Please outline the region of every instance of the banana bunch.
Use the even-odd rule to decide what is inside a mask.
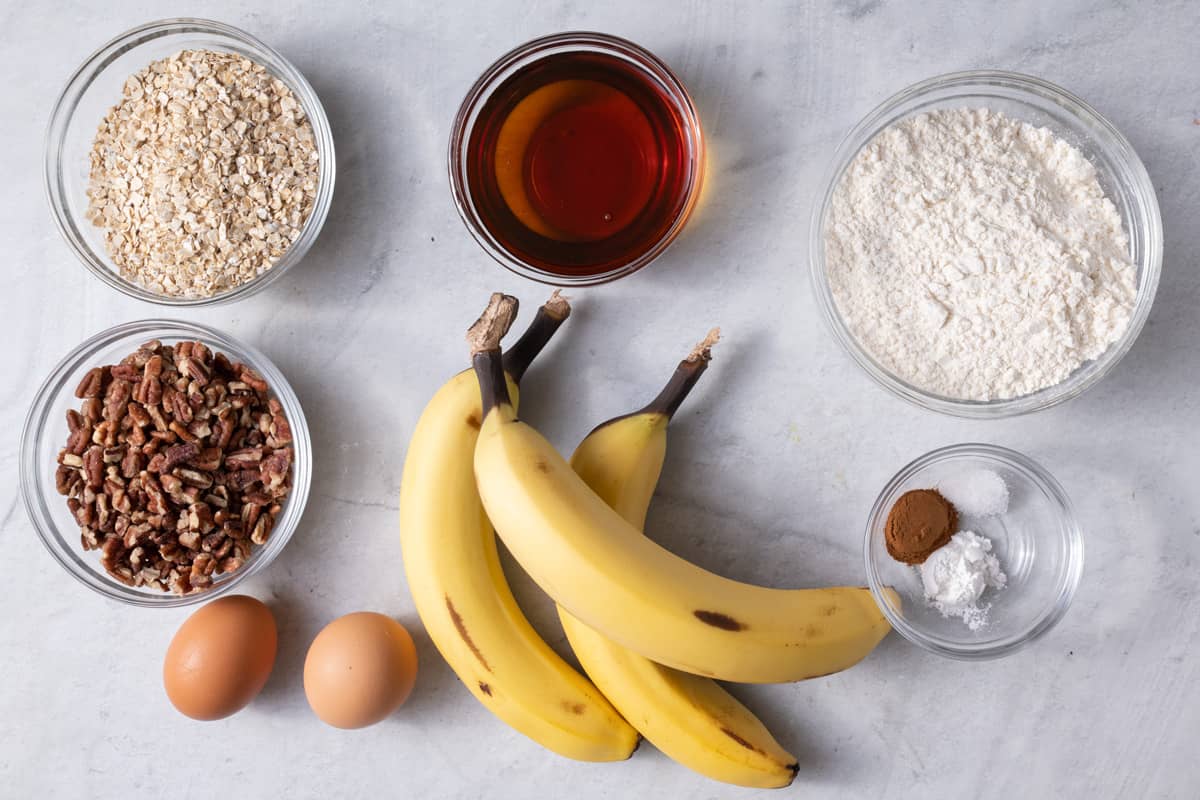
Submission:
[[[613,761],[629,758],[638,743],[638,735],[595,686],[563,660],[537,634],[519,608],[502,571],[493,530],[481,506],[471,465],[481,420],[480,387],[470,370],[456,375],[437,392],[420,417],[410,443],[402,478],[400,504],[401,541],[408,583],[418,613],[435,646],[473,695],[498,718],[547,748],[569,758],[588,761]],[[539,312],[527,333],[514,347],[501,371],[514,398],[518,383],[530,361],[541,350],[570,311],[566,301],[555,295]],[[516,308],[495,299],[489,310],[498,338],[507,330]]]
[[[795,775],[797,763],[754,715],[714,680],[755,683],[795,681],[843,670],[865,657],[888,632],[889,626],[867,590],[855,587],[797,590],[771,589],[733,581],[706,571],[665,550],[641,534],[646,514],[664,462],[669,421],[707,366],[715,331],[681,363],[660,395],[642,410],[607,422],[588,434],[568,464],[543,437],[516,417],[517,383],[570,310],[556,292],[515,346],[502,356],[499,343],[515,316],[516,299],[497,294],[469,333],[474,368],[452,378],[431,400],[416,427],[405,464],[401,490],[402,545],[410,590],[431,639],[464,684],[493,713],[545,747],[571,758],[600,762],[628,758],[641,735],[677,762],[718,781],[753,787],[786,787]],[[522,566],[556,603],[569,641],[590,681],[563,661],[534,631],[516,604],[499,564],[493,527]]]
[[[559,605],[558,612],[570,644],[585,671],[619,711],[654,746],[679,763],[703,775],[722,782],[754,788],[779,788],[790,785],[798,769],[796,759],[780,746],[761,721],[714,680],[662,666],[621,646],[589,627]],[[707,366],[718,334],[715,330],[680,363],[662,392],[645,408],[601,424],[584,439],[572,455],[571,467],[602,499],[633,526],[642,529],[666,454],[667,428],[671,418]]]

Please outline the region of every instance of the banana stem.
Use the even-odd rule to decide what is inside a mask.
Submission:
[[[516,297],[500,293],[493,293],[485,310],[468,331],[466,338],[471,347],[472,355],[482,350],[499,349],[501,339],[507,334],[517,314],[519,302]]]
[[[503,358],[499,349],[479,351],[473,354],[472,361],[481,391],[482,412],[485,418],[493,408],[511,404],[503,363]]]
[[[646,406],[637,413],[662,413],[669,419],[674,415],[706,369],[711,359],[711,348],[719,341],[720,329],[714,327],[677,367],[668,382],[656,397]]]
[[[506,404],[511,405],[500,345],[500,341],[507,332],[515,316],[518,304],[516,297],[497,293],[492,295],[484,312],[468,331],[466,338],[471,348],[472,362],[481,390],[482,410],[485,417],[492,408]]]
[[[571,309],[567,299],[560,294],[559,290],[555,290],[547,302],[538,309],[534,319],[516,343],[504,353],[503,362],[505,369],[514,382],[519,384],[523,376],[534,359],[544,348],[570,314]]]

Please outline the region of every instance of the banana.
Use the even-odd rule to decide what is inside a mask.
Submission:
[[[480,388],[470,369],[453,377],[435,394],[418,421],[409,446],[402,479],[400,506],[401,540],[408,583],[420,618],[438,650],[470,691],[488,710],[523,734],[551,750],[569,758],[588,761],[614,761],[629,758],[639,738],[594,685],[565,662],[536,633],[518,607],[500,566],[494,534],[481,506],[472,473],[472,458],[481,419]],[[508,360],[507,390],[513,391],[530,359],[542,348],[570,310],[556,293],[515,348],[518,358]],[[515,310],[515,299],[494,295],[491,310],[497,339],[506,331]]]
[[[795,590],[779,590],[737,582],[706,571],[654,543],[603,501],[536,430],[517,419],[505,380],[498,338],[478,322],[469,334],[475,371],[481,388],[484,418],[476,446],[474,465],[477,488],[489,518],[514,557],[544,591],[584,623],[637,654],[675,669],[725,680],[750,683],[788,682],[829,674],[850,667],[867,655],[891,629],[867,589],[853,587]]]
[[[584,670],[615,707],[650,742],[675,761],[707,777],[727,783],[754,788],[779,788],[791,785],[798,768],[795,758],[780,746],[760,720],[715,681],[659,665],[603,637],[559,606],[558,612],[569,641]],[[662,393],[643,410],[606,422],[590,433],[576,449],[570,462],[573,469],[599,496],[632,525],[641,529],[665,458],[668,425],[673,414],[707,366],[717,334],[714,330],[678,367]]]

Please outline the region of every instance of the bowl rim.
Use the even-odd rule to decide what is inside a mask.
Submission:
[[[839,345],[866,374],[890,393],[920,407],[951,416],[976,419],[997,419],[1038,412],[1075,398],[1107,376],[1126,355],[1142,331],[1152,309],[1161,274],[1163,255],[1163,231],[1161,213],[1156,192],[1147,170],[1128,139],[1111,122],[1088,103],[1062,87],[1035,76],[1007,70],[981,69],[939,74],[910,85],[876,105],[846,133],[837,146],[821,180],[811,214],[809,237],[809,280],[823,318]],[[1127,186],[1145,223],[1134,231],[1134,219],[1121,217],[1130,241],[1144,241],[1145,256],[1137,266],[1139,283],[1132,313],[1125,332],[1099,358],[1086,362],[1064,381],[1018,398],[986,401],[961,400],[931,393],[899,378],[873,358],[848,329],[831,295],[824,256],[824,229],[832,198],[844,173],[861,149],[892,124],[926,110],[922,108],[897,111],[909,102],[938,90],[1001,87],[1020,94],[1030,94],[1054,103],[1089,129],[1088,139],[1111,158],[1123,163],[1132,179]],[[1080,381],[1072,381],[1090,368]]]
[[[92,275],[126,296],[165,307],[199,307],[220,305],[248,297],[267,287],[305,256],[322,229],[331,207],[336,179],[336,153],[328,117],[318,95],[300,71],[288,59],[261,40],[232,25],[197,17],[174,17],[143,23],[112,38],[88,56],[66,81],[53,106],[44,134],[43,187],[55,224],[71,251]],[[83,96],[100,74],[117,58],[150,41],[175,35],[201,33],[233,41],[254,55],[252,59],[285,83],[301,104],[312,127],[319,158],[317,191],[313,206],[298,236],[271,268],[249,280],[211,297],[177,297],[158,294],[124,278],[109,265],[110,257],[93,249],[79,228],[87,221],[77,220],[71,212],[63,177],[65,138]]]
[[[469,88],[452,121],[447,153],[447,164],[452,199],[462,221],[479,246],[494,260],[515,274],[546,285],[578,287],[601,285],[637,272],[661,256],[685,228],[701,197],[707,169],[706,140],[698,110],[685,84],[663,60],[641,45],[619,36],[594,31],[574,30],[538,37],[512,48],[489,65]],[[476,212],[466,176],[466,150],[477,112],[506,76],[524,63],[531,63],[558,50],[585,50],[609,54],[632,63],[667,89],[667,95],[685,120],[692,175],[684,200],[671,225],[647,251],[627,263],[599,274],[583,276],[560,275],[534,266],[517,257],[495,240]]]
[[[38,388],[22,426],[18,455],[19,492],[27,515],[37,535],[54,560],[77,581],[110,600],[141,607],[176,608],[206,602],[227,593],[271,564],[292,538],[303,515],[311,489],[312,471],[312,438],[300,401],[284,375],[264,353],[232,336],[204,324],[157,318],[126,322],[104,330],[85,339],[56,364]],[[51,497],[39,452],[58,398],[65,392],[74,392],[66,380],[98,352],[122,340],[133,339],[198,339],[219,352],[245,354],[245,361],[267,379],[273,395],[283,407],[293,434],[292,486],[267,544],[256,547],[250,562],[207,590],[181,596],[166,592],[157,594],[125,586],[103,573],[82,564],[87,553],[72,546],[71,537],[63,535],[50,510],[49,503],[62,497],[55,492]]]
[[[883,487],[869,513],[865,529],[863,555],[869,588],[877,604],[894,629],[908,641],[930,652],[954,659],[968,661],[993,659],[1009,655],[1044,635],[1059,623],[1069,608],[1082,577],[1085,555],[1084,541],[1073,504],[1059,481],[1039,463],[1022,453],[999,445],[977,442],[965,442],[935,449],[911,461],[899,470]],[[1057,590],[1048,608],[1026,630],[990,641],[978,643],[955,642],[920,630],[908,622],[883,594],[884,588],[872,557],[873,530],[889,511],[885,501],[897,488],[914,475],[932,465],[963,456],[988,459],[1023,472],[1058,505],[1061,513],[1060,529],[1067,543],[1067,557],[1057,583]]]

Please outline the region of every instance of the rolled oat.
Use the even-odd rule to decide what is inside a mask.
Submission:
[[[239,55],[202,50],[188,50],[153,63],[126,81],[121,102],[111,109],[99,127],[91,152],[88,219],[103,230],[106,248],[124,277],[154,292],[170,296],[207,297],[222,293],[269,270],[297,238],[313,208],[317,188],[319,160],[312,127],[293,92],[261,65]]]

